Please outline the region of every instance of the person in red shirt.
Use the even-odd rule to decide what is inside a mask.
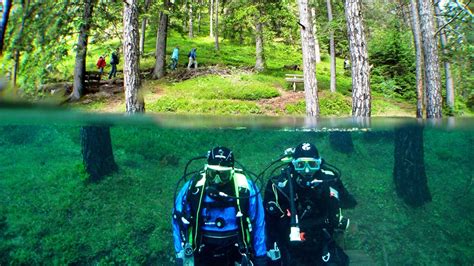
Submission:
[[[97,64],[96,64],[99,70],[100,74],[100,79],[102,75],[105,67],[106,66],[106,62],[103,56],[100,56],[97,62]]]

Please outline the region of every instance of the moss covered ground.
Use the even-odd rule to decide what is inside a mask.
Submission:
[[[341,169],[343,181],[359,202],[355,209],[345,211],[344,215],[351,219],[351,226],[345,236],[345,248],[362,250],[375,260],[377,265],[472,265],[474,258],[473,234],[474,230],[472,179],[472,145],[474,141],[473,130],[452,130],[425,128],[424,135],[425,163],[429,187],[434,200],[420,208],[413,209],[404,204],[396,195],[392,175],[394,161],[392,128],[369,133],[357,131],[351,133],[355,149],[353,153],[347,154],[336,151],[329,145],[329,132],[307,132],[296,130],[290,125],[273,128],[252,127],[248,128],[204,127],[197,128],[163,127],[159,118],[150,117],[149,122],[123,118],[112,123],[111,132],[115,158],[120,170],[98,183],[87,183],[81,157],[80,130],[81,121],[48,119],[49,122],[21,119],[22,123],[3,122],[0,126],[0,225],[0,264],[28,265],[37,264],[130,264],[173,265],[173,251],[171,243],[171,212],[174,189],[188,159],[205,153],[214,145],[224,145],[233,149],[237,159],[251,171],[259,172],[285,149],[305,141],[311,141],[317,145],[323,158]],[[203,161],[191,164],[192,169],[201,168]]]

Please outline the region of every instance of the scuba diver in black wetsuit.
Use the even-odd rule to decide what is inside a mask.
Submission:
[[[349,220],[342,216],[340,204],[340,199],[345,203],[346,207],[354,207],[357,203],[344,187],[340,179],[340,173],[337,169],[323,162],[316,147],[309,143],[302,143],[295,148],[287,159],[288,164],[281,170],[281,174],[273,177],[268,181],[265,192],[264,201],[268,251],[267,255],[270,259],[269,265],[348,265],[350,259],[336,243],[333,238],[335,230],[344,231],[349,225]]]
[[[172,225],[177,265],[192,266],[196,265],[211,266],[233,266],[237,265],[248,266],[253,265],[262,266],[266,265],[265,226],[263,203],[259,191],[253,181],[248,178],[245,171],[234,167],[234,155],[230,149],[223,147],[216,147],[208,152],[207,163],[202,170],[198,171],[182,188],[176,198],[173,212]]]

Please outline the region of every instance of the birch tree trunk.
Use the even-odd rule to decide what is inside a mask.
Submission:
[[[193,38],[194,37],[193,28],[193,11],[194,5],[193,7],[193,2],[194,1],[190,0],[189,5],[189,30],[188,34],[189,38]]]
[[[147,20],[149,20],[145,16],[142,20],[140,36],[140,55],[143,55],[144,51],[145,34],[146,30]],[[148,12],[149,8],[151,4],[151,0],[145,0],[145,12]]]
[[[3,10],[2,19],[0,27],[0,54],[1,56],[3,52],[4,42],[4,38],[8,23],[10,11],[11,10],[12,2],[14,0],[5,0],[3,4]]]
[[[155,66],[153,72],[153,78],[158,79],[165,75],[166,55],[167,34],[168,22],[168,13],[161,11],[160,14],[160,22],[159,27],[157,32],[156,47],[156,51],[155,55],[156,57],[156,61]],[[167,12],[169,6],[169,0],[163,0],[164,8]]]
[[[93,8],[96,0],[85,0],[84,3],[83,23],[81,25],[77,44],[76,51],[74,74],[73,91],[71,96],[71,100],[78,100],[82,97],[85,85],[85,81],[84,81],[86,69],[86,56],[87,52],[88,36],[92,18]]]
[[[315,43],[315,57],[316,63],[320,63],[321,61],[321,56],[319,43],[318,38],[316,22],[316,11],[315,7],[311,7],[311,12],[313,20],[313,31]]]
[[[214,9],[214,0],[210,0],[209,3],[210,3],[209,6],[209,11],[210,27],[210,35],[208,35],[212,38],[214,37],[213,28]]]
[[[452,74],[451,73],[450,63],[448,59],[448,52],[446,48],[447,42],[446,32],[442,29],[439,33],[440,41],[443,57],[443,61],[445,73],[446,91],[446,101],[447,105],[452,112],[454,110],[455,100],[455,94]],[[439,7],[440,3],[439,1],[435,7],[435,11],[437,19],[438,24],[438,28],[442,27],[446,23],[442,18],[441,11]]]
[[[317,91],[316,68],[315,59],[314,37],[312,31],[313,28],[312,23],[313,23],[307,0],[298,0],[300,32],[302,45],[303,64],[304,84],[306,107],[306,115],[312,117],[319,117],[320,113]]]
[[[417,5],[416,0],[410,0],[412,21],[412,30],[414,38],[414,43],[416,55],[416,83],[417,101],[417,105],[416,118],[423,118],[423,54],[421,42],[421,35],[419,19]]]
[[[335,50],[334,31],[331,26],[331,28],[329,33],[330,47],[330,91],[334,93],[335,91],[336,93],[336,59]],[[333,24],[332,23],[333,19],[332,10],[331,0],[327,0],[327,4],[328,20],[329,24]]]
[[[215,28],[214,32],[215,42],[215,50],[218,51],[219,49],[219,42],[218,35],[219,37],[218,23],[218,19],[219,11],[218,13],[219,5],[219,0],[215,0]]]
[[[442,106],[441,85],[439,69],[439,64],[437,43],[434,34],[434,25],[432,1],[428,0],[418,0],[418,6],[419,10],[421,31],[424,56],[426,87],[426,94],[427,98],[426,115],[427,118],[442,118]]]
[[[256,20],[256,59],[255,70],[259,71],[263,71],[265,67],[264,45],[263,42],[263,23],[261,22],[262,14],[262,8],[261,3],[257,3],[258,7],[257,15]]]
[[[345,0],[345,12],[347,23],[349,43],[350,47],[352,75],[352,117],[371,117],[371,102],[370,79],[369,61],[368,60],[367,44],[365,38],[361,6],[361,0]]]
[[[138,6],[138,0],[124,0],[123,23],[123,37],[124,41],[123,45],[124,57],[124,85],[125,93],[126,111],[128,114],[137,113],[141,113],[145,111],[143,96],[140,90],[141,85],[139,65],[139,39]]]

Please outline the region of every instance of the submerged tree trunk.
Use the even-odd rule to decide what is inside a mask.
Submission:
[[[314,37],[312,31],[312,19],[307,0],[298,0],[300,32],[302,45],[304,84],[306,107],[306,116],[319,117],[320,114],[317,90],[316,69],[315,58]]]
[[[169,0],[164,0],[164,7],[165,11],[160,12],[160,22],[159,27],[157,32],[156,47],[156,54],[155,52],[156,59],[155,66],[153,72],[153,78],[158,79],[165,75],[166,55],[167,32],[168,24],[168,16],[167,12],[169,5]]]
[[[148,21],[147,17],[144,17],[142,20],[141,30],[140,35],[140,55],[143,55],[144,51],[145,34],[146,30],[147,21]],[[148,12],[149,8],[151,4],[151,0],[145,0],[145,12]]]
[[[332,28],[332,23],[333,19],[332,10],[331,0],[327,0],[327,4],[328,20],[329,24],[331,24],[331,27],[329,35],[330,45],[330,91],[334,93],[335,91],[336,93],[336,63],[335,46],[334,35],[334,31]]]
[[[126,113],[140,113],[145,111],[143,96],[140,90],[141,82],[140,78],[139,61],[140,57],[139,55],[138,8],[138,0],[124,0],[123,23],[123,34],[124,42],[123,46],[124,54],[124,87],[125,91]]]
[[[397,195],[403,199],[409,206],[417,207],[421,206],[427,202],[431,201],[431,195],[427,183],[427,178],[424,163],[423,136],[423,127],[420,125],[407,125],[395,130],[395,141],[394,164],[394,169],[393,174]]]
[[[0,27],[0,55],[4,54],[3,53],[4,41],[5,33],[7,28],[9,17],[10,12],[13,0],[5,0],[3,4],[3,10],[2,19]]]
[[[320,63],[321,61],[321,56],[319,43],[318,38],[316,22],[316,10],[314,6],[313,8],[312,6],[311,11],[313,22],[313,30],[315,45],[315,59],[316,63]]]
[[[96,0],[85,0],[84,5],[83,22],[81,25],[77,45],[76,49],[77,49],[76,53],[74,73],[73,92],[70,100],[78,100],[82,97],[85,85],[85,81],[84,81],[86,69],[86,56],[87,52],[88,36],[91,23],[92,19],[93,7]]]
[[[426,0],[418,0],[418,5],[420,18],[422,41],[423,46],[424,58],[427,103],[426,108],[426,118],[442,118],[442,106],[441,85],[439,68],[439,64],[437,43],[434,34],[434,25],[432,1]]]
[[[110,174],[118,169],[114,159],[110,132],[110,128],[107,126],[83,126],[80,131],[83,161],[86,171],[90,176],[89,181],[96,182],[101,180],[105,176]]]
[[[256,41],[256,59],[255,70],[259,71],[263,71],[265,67],[264,45],[263,42],[263,24],[261,21],[262,15],[262,11],[261,9],[262,7],[260,3],[257,3],[258,7],[258,11],[257,12],[258,16],[256,18],[256,31],[255,35]]]
[[[444,68],[445,72],[446,92],[446,103],[450,110],[450,115],[452,115],[452,111],[454,110],[455,102],[454,85],[452,76],[451,71],[450,63],[448,59],[448,52],[446,48],[447,42],[446,32],[442,29],[439,33],[440,41],[443,57]],[[439,7],[440,3],[439,1],[435,7],[435,11],[438,23],[438,28],[442,27],[445,23],[442,17],[441,11]]]
[[[361,1],[359,0],[346,0],[345,5],[345,12],[347,23],[351,59],[352,75],[352,117],[371,117],[371,102],[370,79],[369,61],[368,60],[367,44],[365,37],[362,14]]]
[[[218,23],[218,19],[219,11],[218,13],[219,5],[219,0],[215,0],[215,29],[214,33],[215,41],[215,50],[218,51],[219,49],[219,34]]]
[[[416,83],[417,101],[417,105],[416,118],[423,118],[423,55],[421,40],[421,32],[420,28],[418,12],[416,0],[410,0],[412,20],[412,30],[414,39],[414,43],[416,55]]]

